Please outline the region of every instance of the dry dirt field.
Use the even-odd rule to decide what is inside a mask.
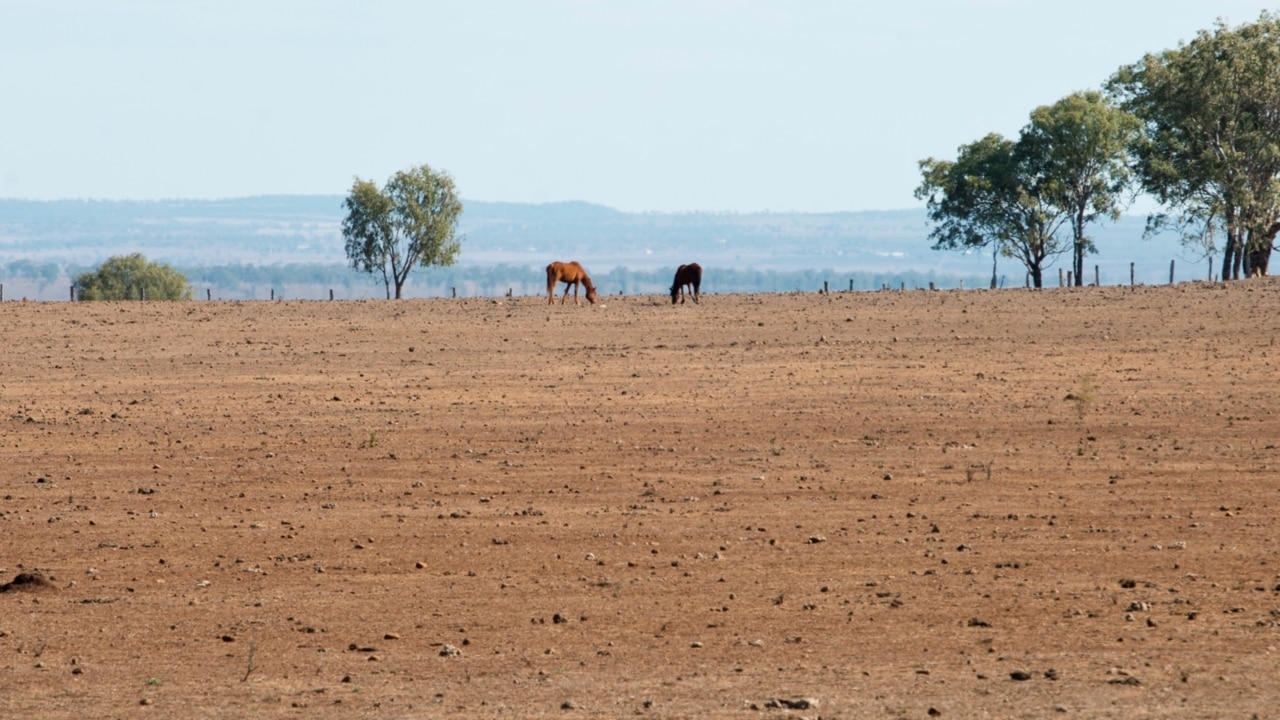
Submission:
[[[704,296],[702,304],[671,306],[665,297],[608,297],[595,307],[549,306],[540,298],[351,302],[19,303],[0,304],[0,473],[0,718],[361,717],[1108,718],[1277,717],[1280,707],[1280,424],[1275,396],[1280,369],[1280,281],[1131,288]]]

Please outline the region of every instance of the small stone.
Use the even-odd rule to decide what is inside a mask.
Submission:
[[[1010,676],[1012,680],[1019,681],[1026,681],[1030,680],[1032,676],[1027,672],[1019,670],[1010,672]]]

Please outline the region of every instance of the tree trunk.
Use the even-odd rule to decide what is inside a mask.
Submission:
[[[1262,229],[1258,238],[1251,238],[1251,247],[1249,257],[1251,275],[1267,276],[1269,272],[1269,262],[1274,246],[1275,239],[1280,232],[1280,221],[1276,221]]]
[[[1029,266],[1028,269],[1032,277],[1033,288],[1040,289],[1043,287],[1043,271],[1041,266],[1037,263]]]
[[[1223,281],[1238,279],[1241,252],[1238,231],[1228,227],[1226,243],[1224,249],[1221,277]]]
[[[1072,219],[1073,237],[1074,242],[1073,255],[1074,286],[1083,286],[1085,246],[1084,228],[1085,224],[1084,213],[1084,208],[1077,208],[1075,215]]]

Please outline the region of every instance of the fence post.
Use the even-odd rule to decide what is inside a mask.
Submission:
[[[74,284],[70,286],[70,301],[74,302],[75,300],[75,288]]]
[[[452,293],[452,297],[455,298],[457,297],[456,292],[456,287],[452,287],[451,289]]]
[[[1175,271],[1175,260],[1171,260],[1170,265],[1169,283],[1172,284],[1174,283]]]
[[[334,292],[332,288],[330,288],[329,291],[329,299],[331,302],[334,298]]]
[[[1094,286],[1100,286],[1100,275],[1099,266],[1095,264],[1095,279]]]
[[[849,279],[849,292],[853,292],[854,288],[854,283],[853,279]],[[2,295],[0,295],[0,299],[2,299]]]
[[[1130,266],[1130,284],[1132,287],[1135,283],[1135,263],[1131,261]]]
[[[1074,287],[1075,284],[1074,271],[1067,271],[1066,275],[1068,287]]]
[[[1064,272],[1062,268],[1058,268],[1059,282],[1059,286],[1063,288],[1064,282]]]
[[[270,297],[274,302],[275,296],[274,288],[272,288],[270,292]]]

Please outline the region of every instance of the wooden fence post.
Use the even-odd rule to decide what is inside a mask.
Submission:
[[[1100,275],[1099,266],[1095,264],[1095,279],[1094,286],[1100,286]]]
[[[1174,283],[1175,271],[1175,260],[1171,260],[1170,265],[1169,283],[1172,284]]]
[[[1135,263],[1131,261],[1130,266],[1130,284],[1132,287],[1135,283]]]
[[[1064,278],[1063,274],[1064,272],[1062,268],[1058,268],[1059,282],[1059,286],[1063,288],[1064,282]]]

